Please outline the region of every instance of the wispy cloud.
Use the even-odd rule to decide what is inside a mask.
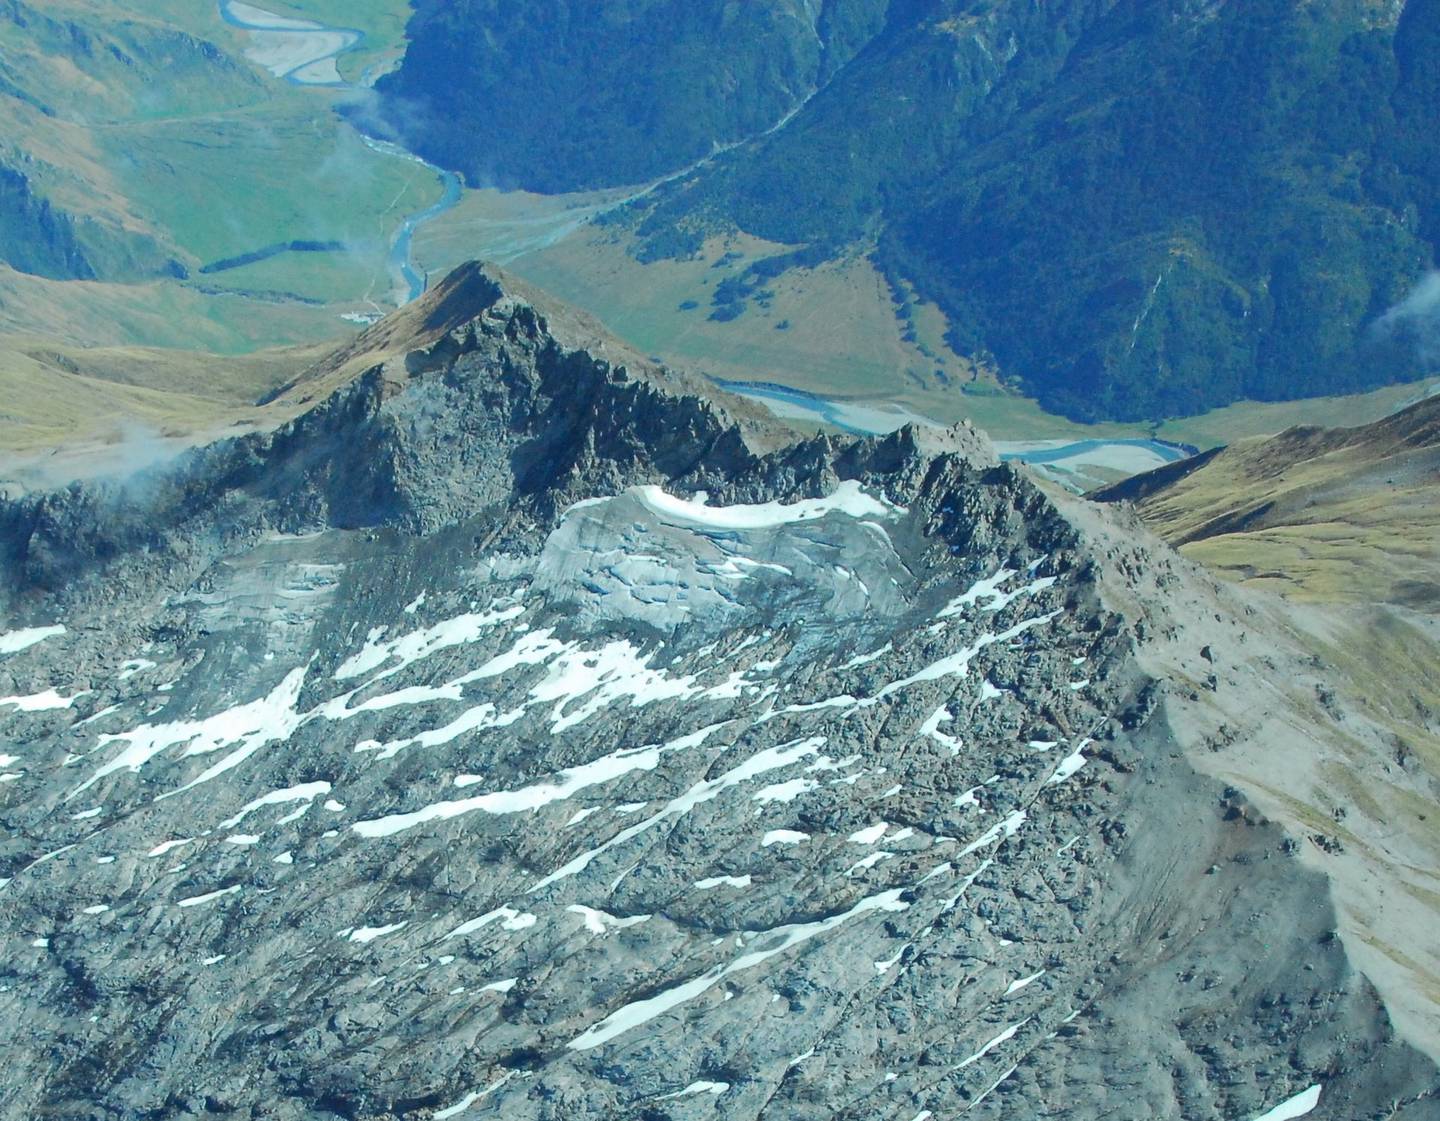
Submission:
[[[1400,348],[1417,359],[1427,370],[1440,367],[1440,271],[1430,271],[1421,278],[1406,298],[1383,314],[1375,323],[1373,330],[1378,340]]]

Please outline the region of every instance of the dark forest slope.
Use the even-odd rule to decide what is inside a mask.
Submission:
[[[1440,0],[1206,3],[1189,0],[1076,0],[1040,6],[1003,0],[896,0],[884,7],[826,4],[809,39],[790,36],[792,4],[746,4],[743,18],[706,3],[661,36],[652,34],[670,6],[609,3],[543,20],[504,16],[492,4],[418,5],[408,63],[382,90],[412,143],[476,177],[549,191],[633,182],[681,168],[720,143],[753,139],[647,197],[632,210],[644,257],[692,253],[707,232],[735,226],[772,240],[815,247],[802,264],[859,244],[945,309],[958,347],[987,357],[1047,407],[1078,419],[1140,420],[1195,413],[1241,399],[1277,400],[1357,391],[1415,375],[1420,360],[1404,340],[1373,327],[1433,263],[1440,229]],[[814,82],[820,89],[782,130],[764,133]]]

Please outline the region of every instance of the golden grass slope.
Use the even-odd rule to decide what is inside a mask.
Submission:
[[[758,404],[716,391],[700,376],[659,366],[609,334],[589,316],[558,303],[543,292],[491,266],[470,262],[456,269],[419,299],[349,339],[235,354],[124,345],[90,346],[43,336],[0,333],[0,491],[55,486],[90,474],[134,469],[153,458],[228,435],[277,426],[313,408],[351,380],[378,367],[396,385],[442,361],[459,343],[457,333],[499,298],[519,298],[537,309],[562,345],[587,349],[638,377],[686,391],[719,397],[755,446],[773,446],[785,430]]]
[[[49,454],[89,443],[105,445],[142,430],[167,439],[215,434],[228,425],[261,423],[266,418],[254,403],[281,382],[299,364],[313,361],[317,348],[287,348],[237,356],[137,347],[79,347],[44,339],[0,335],[0,456]]]
[[[1158,471],[1100,491],[1098,499],[1133,499],[1143,520],[1181,552],[1235,581],[1311,601],[1394,604],[1431,612],[1440,610],[1440,429],[1440,397],[1431,397],[1380,421],[1354,428],[1296,427],[1272,437],[1238,441],[1191,470]]]
[[[1198,587],[1197,600],[1238,596],[1253,627],[1234,637],[1206,631],[1207,603],[1191,614],[1191,632],[1171,623],[1173,652],[1157,660],[1152,672],[1178,686],[1190,666],[1189,689],[1176,688],[1175,730],[1199,768],[1245,789],[1264,811],[1307,840],[1301,853],[1331,876],[1347,946],[1382,993],[1402,1030],[1431,1055],[1440,1055],[1440,957],[1433,934],[1440,911],[1440,672],[1440,396],[1433,396],[1381,420],[1350,428],[1294,427],[1272,437],[1257,437],[1117,484],[1092,495],[1105,501],[1130,500],[1134,509],[1110,511],[1118,521],[1134,516],[1210,571],[1250,590]],[[1230,666],[1248,665],[1259,687],[1231,690]],[[1201,734],[1219,716],[1225,735]]]

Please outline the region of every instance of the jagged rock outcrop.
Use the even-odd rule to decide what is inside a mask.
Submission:
[[[965,429],[861,441],[763,439],[659,371],[621,364],[556,339],[546,312],[471,269],[478,305],[402,362],[380,363],[286,426],[211,446],[143,478],[20,498],[0,509],[8,620],[0,645],[0,911],[3,1114],[79,1118],[997,1118],[1001,1117],[1253,1119],[1287,1101],[1321,1119],[1437,1116],[1435,1066],[1396,1035],[1374,991],[1349,963],[1321,875],[1300,865],[1286,836],[1175,750],[1162,689],[1135,660],[1143,630],[1105,591],[1126,575],[1052,499]]]

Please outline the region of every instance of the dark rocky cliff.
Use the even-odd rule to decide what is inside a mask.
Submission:
[[[93,279],[95,274],[83,251],[68,217],[55,211],[45,200],[36,197],[27,178],[13,169],[0,165],[0,261],[21,272],[59,279]]]

